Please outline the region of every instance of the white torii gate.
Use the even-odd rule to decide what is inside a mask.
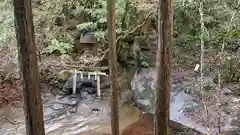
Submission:
[[[88,79],[90,79],[90,76],[94,75],[95,76],[95,80],[97,80],[97,97],[100,98],[101,98],[101,94],[100,83],[100,75],[107,76],[108,76],[106,73],[98,71],[93,72],[89,72],[79,71],[75,69],[70,71],[70,72],[74,74],[73,81],[73,95],[76,95],[76,89],[77,83],[76,85],[77,79],[77,74],[80,74],[80,78],[83,79],[83,74],[87,74],[88,75]]]

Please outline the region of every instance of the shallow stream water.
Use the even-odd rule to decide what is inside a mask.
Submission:
[[[80,101],[78,104],[77,110],[67,105],[58,104],[56,103],[52,104],[55,100],[54,96],[47,92],[46,97],[48,97],[48,101],[44,105],[44,113],[45,127],[45,131],[47,135],[79,135],[82,133],[88,132],[107,133],[111,133],[111,123],[110,114],[109,99],[102,99],[102,100],[91,97],[88,97],[88,99]],[[174,96],[174,101],[171,102],[171,120],[173,120],[201,131],[206,133],[206,128],[199,125],[187,118],[182,111],[184,104],[187,100],[186,99],[192,99],[182,92],[180,92]],[[25,135],[25,128],[24,115],[23,110],[19,109],[15,111],[15,121],[20,123],[13,125],[5,120],[5,124],[1,125],[2,132],[1,135]],[[140,111],[133,105],[126,104],[120,107],[120,130],[124,129],[124,128],[138,120],[139,114],[140,116]],[[185,98],[185,101],[181,99]]]
[[[88,95],[87,98],[80,100],[76,107],[55,103],[53,103],[57,101],[55,97],[50,93],[42,93],[44,110],[45,129],[46,135],[82,135],[86,134],[93,135],[98,135],[101,133],[111,134],[111,122],[110,115],[111,117],[110,108],[110,93],[106,92],[105,96],[102,97],[105,99],[98,99],[94,96]],[[183,91],[179,89],[173,90],[171,94],[170,116],[171,120],[172,120],[205,133],[208,131],[207,128],[199,124],[195,121],[188,117],[184,111],[186,104],[193,101],[193,96],[187,94]],[[0,135],[25,135],[25,120],[24,114],[22,108],[16,108],[12,110],[13,114],[13,119],[18,124],[14,125],[5,119],[1,118],[0,121]],[[127,103],[119,107],[120,125],[120,131],[127,127],[129,125],[137,121],[140,115],[140,110],[133,105]],[[225,126],[231,127],[229,123]],[[1,111],[5,111],[1,107]]]
[[[44,113],[45,127],[45,131],[47,135],[80,135],[81,133],[90,132],[107,133],[111,133],[111,126],[109,100],[108,98],[104,99],[97,99],[93,97],[88,97],[88,99],[80,101],[77,106],[73,108],[68,105],[64,105],[56,103],[50,103],[55,101],[55,97],[49,93],[44,93],[48,100],[44,105]],[[1,135],[25,135],[25,126],[24,117],[22,109],[14,110],[15,117],[15,121],[19,124],[13,125],[5,120],[5,123],[0,125],[1,131],[0,129]],[[140,113],[138,109],[133,106],[129,105],[124,105],[120,107],[120,129],[124,128],[137,120]]]

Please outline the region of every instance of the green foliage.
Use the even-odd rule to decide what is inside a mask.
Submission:
[[[50,54],[50,53],[59,54],[65,54],[71,52],[73,49],[74,41],[74,37],[71,32],[72,31],[67,31],[65,27],[62,26],[64,26],[66,21],[67,21],[73,16],[78,18],[81,14],[81,9],[82,5],[81,7],[81,1],[69,0],[41,0],[42,6],[40,6],[36,9],[37,15],[35,19],[35,24],[38,28],[39,25],[41,30],[42,29],[41,33],[45,34],[46,36],[44,43],[46,43],[47,47],[43,50],[44,52]]]
[[[145,52],[141,50],[137,50],[134,52],[128,51],[131,50],[131,45],[127,44],[129,43],[124,43],[122,47],[124,49],[121,52],[119,60],[123,67],[127,68],[125,69],[129,69],[129,68],[134,66],[135,67],[140,71],[143,68],[147,68],[149,67],[151,62],[152,62],[150,58],[151,56],[152,58],[152,55],[148,53],[150,52]]]
[[[15,36],[13,32],[15,31],[13,31],[14,25],[14,19],[12,10],[8,9],[6,9],[6,6],[9,8],[8,6],[3,3],[0,2],[0,8],[2,9],[1,12],[2,10],[2,15],[0,17],[0,46],[1,48],[7,46],[7,45],[10,41],[13,35]]]
[[[204,33],[204,46],[207,52],[211,51],[215,53],[220,50],[223,43],[226,43],[223,50],[230,50],[232,54],[234,49],[236,51],[239,46],[239,43],[232,43],[232,39],[239,39],[240,35],[240,23],[239,25],[240,17],[240,13],[236,6],[239,2],[236,0],[228,0],[224,1],[214,0],[205,0],[203,4],[203,21],[205,26]],[[177,64],[185,60],[181,56],[182,52],[185,51],[187,52],[192,51],[199,52],[200,48],[199,43],[200,39],[199,38],[201,33],[200,24],[199,5],[198,1],[180,0],[173,1],[174,13],[174,37],[175,49],[173,57]],[[239,82],[239,65],[237,61],[230,63],[223,59],[221,69],[221,77],[222,81],[227,83],[232,82]],[[214,80],[217,84],[217,74]],[[213,69],[209,69],[211,73]],[[215,65],[212,67],[216,68]]]
[[[71,32],[64,28],[66,22],[72,19],[78,20],[81,23],[77,25],[77,29],[85,29],[91,32],[96,36],[98,40],[106,40],[107,30],[107,0],[41,0],[41,6],[40,6],[33,10],[36,15],[34,19],[36,32],[41,31],[47,38],[43,41],[48,45],[44,50],[45,53],[50,53],[65,54],[71,52],[74,42],[74,37]],[[232,21],[231,25],[229,25],[232,16],[237,4],[237,0],[229,0],[225,1],[213,0],[204,0],[204,20],[205,28],[204,33],[205,47],[208,48],[212,47],[217,48],[223,41],[227,41],[232,38],[240,36],[240,23],[239,25],[240,17],[239,11],[238,9]],[[198,46],[200,31],[199,14],[197,1],[183,0],[173,0],[174,16],[174,38],[175,46],[183,48],[185,50],[194,49],[198,50]],[[124,0],[116,0],[116,25],[117,35],[125,35],[140,23],[145,15],[149,13],[152,9],[150,5],[148,5],[149,0],[135,1],[128,5],[130,7],[126,13],[126,5]],[[12,33],[8,30],[14,28],[12,9],[9,13],[4,11],[8,9],[1,7],[5,4],[0,3],[1,10],[3,14],[0,18],[0,45],[6,45]],[[145,63],[149,61],[149,60],[146,54],[139,52],[135,57],[130,47],[132,43],[124,43],[121,53],[121,61],[130,61],[125,65],[138,65],[138,67],[145,67],[150,65]],[[126,18],[125,23],[129,25],[123,30],[123,18]],[[174,57],[179,57],[179,54],[174,54]],[[10,0],[5,1],[11,2]],[[149,7],[151,8],[144,8]]]
[[[150,61],[146,54],[145,54],[141,51],[137,51],[137,54],[135,58],[136,62],[135,63],[138,68],[145,68],[149,67],[149,61]]]
[[[77,26],[78,29],[85,29],[91,32],[96,36],[98,40],[106,40],[107,28],[107,0],[60,0],[52,1],[54,0],[46,1],[42,1],[43,5],[41,8],[42,11],[46,11],[39,18],[38,23],[43,23],[47,24],[48,28],[46,33],[53,31],[57,18],[64,21],[69,20],[69,18],[80,18],[85,20],[80,22]],[[224,41],[227,41],[232,38],[239,36],[239,24],[240,16],[238,11],[235,16],[231,25],[231,29],[229,33],[227,32],[233,11],[236,9],[237,1],[235,0],[220,1],[216,0],[205,0],[204,3],[204,19],[205,27],[204,38],[206,47],[212,47],[217,48],[220,43]],[[174,39],[176,45],[185,49],[196,49],[199,41],[200,29],[198,6],[197,1],[177,0],[173,1],[174,13]],[[131,29],[128,28],[134,28],[141,19],[139,16],[140,12],[135,9],[135,7],[146,7],[147,4],[146,1],[140,2],[136,0],[137,5],[131,4],[125,17],[125,1],[121,0],[116,0],[116,28],[118,35],[125,33]],[[54,38],[66,42],[71,42],[59,35],[66,35],[67,33],[58,32],[58,38],[53,33],[47,40],[46,38],[47,42],[52,40]],[[122,29],[123,22],[122,21],[124,17],[128,18],[124,21],[129,25],[126,29]],[[147,10],[143,8],[142,11],[149,12],[149,9]],[[143,2],[146,6],[140,6]]]
[[[210,0],[204,0],[204,16],[205,32],[204,34],[205,46],[210,47],[210,45],[215,45],[214,48],[218,48],[219,43],[230,40],[232,38],[237,36],[230,33],[237,33],[240,29],[239,23],[240,19],[239,11],[237,11],[231,24],[229,25],[232,16],[234,11],[233,5],[238,5],[236,0],[232,1],[228,0],[226,1]],[[176,45],[189,49],[196,48],[196,44],[198,44],[200,35],[200,19],[198,10],[199,6],[197,1],[178,0],[173,2],[174,10],[174,31],[175,41]],[[230,32],[227,34],[230,25]]]
[[[96,28],[97,24],[96,26],[93,22],[85,22],[87,23],[78,24],[77,27],[79,29],[85,29],[90,30],[92,28]]]
[[[140,73],[142,68],[148,68],[150,64],[150,61],[148,56],[142,52],[140,51],[138,51],[136,56],[135,59],[134,63],[135,61],[135,65],[137,68],[137,72]]]
[[[45,49],[44,47],[43,53],[51,54],[53,53],[63,55],[61,54],[66,54],[70,52],[71,50],[72,52],[72,45],[70,43],[66,43],[59,41],[55,39],[52,39],[51,41]]]
[[[239,83],[240,81],[240,69],[239,71],[240,64],[239,59],[235,57],[231,57],[233,58],[230,58],[230,60],[227,60],[223,62],[221,69],[221,77],[222,83]],[[214,82],[217,83],[218,83],[218,78],[217,74],[214,78]]]
[[[99,40],[104,40],[106,39],[107,29],[107,0],[96,0],[93,5],[90,6],[86,5],[83,10],[84,13],[86,18],[84,19],[87,21],[76,26],[80,30],[85,29],[92,32],[96,37]],[[122,31],[122,20],[124,16],[125,8],[123,5],[124,5],[124,1],[122,0],[117,0],[116,3],[116,29],[117,33],[121,33]]]
[[[76,25],[77,29],[82,30],[84,29],[94,34],[98,40],[106,40],[107,28],[107,1],[105,0],[58,0],[54,1],[52,0],[48,1],[46,0],[41,1],[42,5],[37,10],[39,11],[39,15],[36,20],[36,24],[40,26],[47,26],[44,32],[47,35],[45,41],[49,47],[45,50],[52,50],[53,48],[51,44],[52,40],[56,40],[71,44],[70,46],[73,47],[74,41],[73,43],[74,36],[69,32],[61,30],[65,23],[72,19],[76,20],[78,22],[85,22]],[[124,11],[124,5],[122,0],[117,0],[116,5],[116,16],[117,31],[121,31],[118,29],[121,25],[121,21]],[[54,52],[52,51],[46,51],[49,52]],[[54,47],[57,48],[59,47]]]
[[[83,10],[85,17],[85,22],[77,25],[78,30],[86,30],[89,32],[93,33],[98,40],[101,40],[106,41],[107,39],[107,0],[96,0],[90,5],[92,6],[86,5],[84,6]],[[116,27],[116,31],[118,36],[123,36],[127,35],[129,31],[130,31],[138,25],[137,23],[134,24],[132,20],[126,20],[126,18],[131,18],[133,15],[134,17],[139,13],[135,12],[133,13],[127,10],[134,9],[135,8],[133,4],[131,4],[127,5],[124,0],[116,0],[116,21],[115,19]],[[139,69],[146,67],[150,66],[149,65],[148,60],[149,62],[148,56],[146,55],[142,52],[140,50],[136,52],[135,51],[136,55],[134,55],[131,48],[132,44],[131,41],[129,42],[121,42],[121,52],[120,50],[119,60],[123,67],[127,68],[132,66],[136,66]],[[135,18],[136,23],[140,18]],[[142,12],[142,17],[144,17],[144,15]],[[130,37],[130,38],[134,39],[134,37]],[[126,7],[124,6],[128,6],[128,9]],[[129,26],[124,26],[126,24]]]

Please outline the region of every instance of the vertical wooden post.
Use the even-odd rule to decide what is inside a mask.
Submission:
[[[29,135],[44,135],[45,130],[44,132],[43,112],[42,103],[39,88],[39,82],[38,73],[37,60],[35,40],[34,32],[33,19],[32,11],[31,6],[31,0],[13,0],[14,11],[15,21],[16,36],[17,40],[19,56],[19,59],[21,71],[21,76],[23,80],[23,86],[24,104],[24,108],[26,120],[26,134]]]
[[[97,74],[97,94],[98,98],[101,98],[101,91],[100,84],[101,86],[100,81],[100,76],[101,75]]]
[[[117,69],[117,65],[116,46],[116,35],[115,10],[115,0],[108,0],[107,8],[108,12],[107,22],[108,30],[108,36],[109,54],[109,61],[110,79],[111,83],[110,85],[112,92],[111,113],[112,111],[111,117],[111,121],[112,135],[119,135],[119,126],[118,101],[118,84]]]
[[[154,134],[155,135],[170,135],[169,131],[170,111],[170,99],[171,87],[172,65],[172,0],[159,0],[160,8],[159,12],[160,11],[159,15],[160,19],[158,34],[159,34],[159,43],[158,47],[156,65],[158,73],[157,74],[156,103],[154,129],[155,127]]]
[[[76,96],[77,92],[76,88],[77,90],[76,86],[77,88],[77,70],[75,68],[73,72],[74,73],[73,78],[73,93],[72,91],[73,96]]]

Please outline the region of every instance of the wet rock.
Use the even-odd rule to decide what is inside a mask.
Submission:
[[[49,107],[48,107],[44,109],[44,120],[49,119],[54,112],[53,108]]]
[[[191,112],[195,109],[199,107],[199,106],[200,105],[195,102],[190,102],[185,104],[184,112]]]
[[[72,108],[68,111],[71,113],[76,113],[77,112],[77,108],[75,107]]]
[[[137,107],[143,110],[144,111],[149,112],[147,111],[153,112],[153,108],[152,103],[154,102],[153,97],[153,90],[152,85],[154,85],[153,80],[153,76],[150,71],[151,70],[143,69],[143,70],[141,73],[137,74],[136,72],[131,83],[131,85],[133,93],[133,98],[136,103]]]
[[[65,114],[67,114],[65,112],[61,111],[57,112],[52,113],[50,117],[51,117],[50,120],[52,120],[56,118],[59,118]]]
[[[131,83],[132,90],[133,94],[133,98],[136,103],[137,107],[141,109],[146,112],[153,113],[154,107],[154,95],[156,76],[156,72],[152,69],[143,69],[141,73],[135,73],[135,74]],[[181,90],[177,84],[180,81],[181,77],[179,77],[179,75],[175,73],[173,73],[172,78],[172,91],[177,93]],[[174,100],[173,98],[172,100]]]
[[[231,130],[233,131],[229,131],[224,134],[225,135],[239,135],[240,134],[240,130]]]
[[[98,108],[92,108],[91,111],[94,112],[99,112],[101,110]]]
[[[51,107],[55,110],[60,110],[64,109],[64,105],[62,104],[55,104]]]
[[[4,133],[8,131],[7,130],[3,128],[0,128],[0,133]]]
[[[132,91],[128,90],[121,92],[120,101],[119,99],[119,104],[120,106],[131,101],[132,101],[133,96]]]
[[[82,92],[81,93],[81,98],[83,99],[87,99],[88,97],[88,92],[84,91]]]

